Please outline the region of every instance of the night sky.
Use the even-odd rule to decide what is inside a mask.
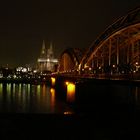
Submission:
[[[63,50],[69,47],[78,48],[88,48],[93,41],[111,24],[118,18],[124,15],[133,9],[140,5],[140,0],[85,0],[81,1],[71,0],[49,0],[40,1],[42,0],[34,1],[24,1],[20,0],[18,1],[9,0],[0,3],[0,65],[10,64],[8,66],[22,66],[22,65],[35,63],[40,54],[43,38],[46,43],[46,47],[49,47],[49,43],[52,41],[54,45],[54,50],[56,58],[61,54]]]

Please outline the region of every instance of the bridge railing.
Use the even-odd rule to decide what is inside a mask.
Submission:
[[[113,73],[115,74],[111,73],[96,74],[86,73],[81,74],[77,73],[71,73],[73,72],[69,73],[71,72],[65,73],[61,73],[57,72],[59,73],[54,73],[50,76],[61,76],[68,77],[83,78],[98,79],[108,79],[112,80],[110,79],[115,80],[140,80],[140,73],[130,73],[126,74],[122,73],[124,74],[120,73]]]

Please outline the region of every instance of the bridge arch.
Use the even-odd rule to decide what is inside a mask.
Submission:
[[[82,54],[83,55],[81,50],[77,48],[69,48],[65,50],[64,50],[59,59],[59,64],[58,71],[61,72],[71,72],[75,70],[76,70],[76,66],[77,68],[82,58]]]
[[[120,18],[114,23],[110,26],[96,39],[89,48],[83,57],[80,63],[79,68],[80,70],[89,69],[96,73],[97,71],[101,73],[105,73],[110,71],[111,70],[116,73],[121,72],[123,73],[133,71],[135,72],[139,70],[140,66],[140,8],[135,9],[135,10]]]

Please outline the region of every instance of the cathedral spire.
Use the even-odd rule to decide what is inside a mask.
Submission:
[[[46,51],[45,42],[44,40],[43,40],[41,52],[40,56],[37,61],[38,63],[38,71],[40,72],[44,72],[48,71],[53,72],[51,71],[56,71],[56,67],[55,66],[57,65],[58,61],[57,59],[54,59],[53,52],[53,46],[52,42],[50,42],[50,46]]]
[[[41,53],[44,54],[46,49],[45,46],[45,41],[43,40],[42,48]]]
[[[43,58],[46,57],[47,54],[46,53],[45,41],[43,40],[41,52],[41,56],[39,57]]]
[[[50,47],[47,52],[48,58],[52,59],[53,57],[53,50],[52,41],[50,44]]]
[[[53,50],[53,44],[54,43],[50,42],[50,50]]]

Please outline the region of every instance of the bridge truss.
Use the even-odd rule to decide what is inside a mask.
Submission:
[[[61,55],[59,60],[59,64],[58,71],[61,72],[70,72],[74,71],[78,68],[80,61],[81,60],[83,55],[81,50],[77,48],[69,48],[65,50]]]
[[[140,69],[140,8],[138,8],[127,15],[123,17],[118,20],[113,24],[107,28],[103,34],[94,42],[93,43],[83,57],[80,63],[79,68],[80,71],[90,72],[95,74],[96,73],[135,73],[139,71]]]

